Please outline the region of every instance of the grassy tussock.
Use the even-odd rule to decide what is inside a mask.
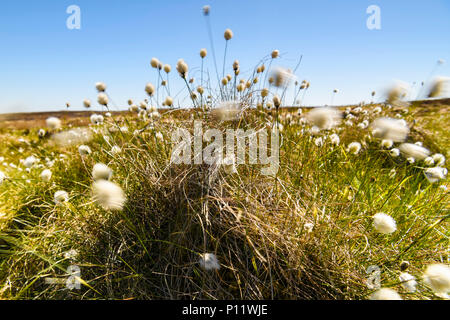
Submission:
[[[410,261],[409,272],[419,278],[427,263],[446,262],[448,258],[448,193],[425,179],[420,164],[410,164],[399,158],[392,158],[365,129],[340,125],[340,146],[332,146],[326,138],[323,147],[316,146],[307,126],[299,124],[299,117],[294,112],[290,121],[283,113],[280,118],[284,126],[278,177],[262,176],[259,165],[239,165],[237,174],[227,175],[220,166],[196,165],[170,165],[171,134],[176,127],[193,128],[189,112],[165,113],[154,126],[137,135],[132,132],[144,126],[132,116],[118,116],[92,129],[97,132],[89,143],[93,153],[82,158],[76,146],[59,147],[31,132],[25,138],[30,142],[25,145],[16,141],[23,131],[12,131],[3,135],[5,161],[12,162],[20,154],[55,160],[52,180],[46,183],[39,178],[40,169],[32,168],[29,174],[8,169],[10,180],[0,186],[1,205],[0,234],[0,296],[9,299],[338,299],[365,299],[372,291],[366,287],[367,266],[376,265],[381,268],[382,287],[393,287],[408,299],[436,298],[428,288],[420,283],[416,293],[406,293],[398,280],[400,261]],[[123,212],[104,211],[91,198],[91,168],[98,162],[106,163],[114,172],[112,179],[125,190],[128,199]],[[204,125],[215,128],[263,127],[274,118],[266,112],[247,110],[244,121],[221,123],[209,118]],[[81,270],[82,285],[80,290],[66,290],[64,284],[48,285],[44,279],[51,276],[65,280],[67,266],[77,264]],[[397,222],[397,231],[390,235],[380,235],[373,230],[371,217],[378,212],[389,213]],[[222,267],[217,271],[204,271],[198,264],[200,253],[215,252]],[[63,205],[54,205],[53,196],[57,190],[69,191],[70,201]],[[345,146],[354,141],[362,142],[362,151],[357,155],[348,153]],[[112,145],[121,146],[122,153],[111,154]],[[411,138],[422,139],[421,130],[415,130]],[[111,130],[118,126],[127,125],[129,131]],[[426,146],[437,152],[437,145],[424,142]],[[65,254],[72,249],[78,253],[73,257]],[[163,141],[156,138],[156,132],[163,133]],[[307,224],[315,225],[309,233]],[[371,121],[376,116],[369,113]]]

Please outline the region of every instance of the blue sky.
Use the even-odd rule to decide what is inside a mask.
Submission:
[[[274,65],[294,68],[301,53],[304,60],[297,73],[298,78],[310,80],[311,86],[304,103],[308,105],[320,105],[330,103],[332,90],[337,87],[340,91],[333,100],[335,104],[355,103],[369,99],[370,91],[380,92],[396,79],[412,83],[426,80],[439,58],[448,61],[436,71],[436,75],[450,76],[450,0],[411,1],[403,0],[317,0],[313,1],[295,0],[202,0],[167,0],[163,1],[141,0],[49,0],[31,1],[17,0],[0,2],[0,112],[62,110],[69,101],[74,109],[81,109],[83,99],[88,98],[96,102],[95,82],[102,81],[108,85],[108,91],[117,106],[125,106],[128,98],[138,102],[146,97],[144,87],[147,82],[157,83],[155,70],[150,68],[149,62],[152,57],[158,57],[161,61],[172,65],[171,82],[172,93],[183,85],[174,69],[178,58],[184,58],[194,72],[200,65],[199,50],[204,47],[211,53],[205,21],[201,8],[207,4],[211,5],[211,19],[218,63],[221,70],[224,44],[223,33],[226,28],[233,29],[234,37],[229,44],[227,58],[230,71],[233,59],[240,59],[242,71],[252,69],[262,57],[277,48],[283,55]],[[68,30],[66,8],[71,5],[78,5],[81,10],[81,30]],[[371,5],[378,5],[381,10],[381,30],[368,30],[366,8]],[[206,66],[214,79],[213,59],[209,53]]]

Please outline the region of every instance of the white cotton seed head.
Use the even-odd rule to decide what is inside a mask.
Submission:
[[[92,124],[97,125],[102,124],[104,120],[103,116],[101,115],[96,114],[92,114],[90,117],[90,120]]]
[[[162,133],[161,132],[157,132],[155,135],[155,138],[160,141],[163,141],[164,139],[164,137]]]
[[[277,67],[272,70],[271,75],[272,80],[273,78],[273,85],[277,87],[281,87],[284,88],[288,87],[295,77],[291,70],[280,67]]]
[[[320,134],[320,130],[319,127],[315,126],[312,126],[310,130],[311,135],[318,135]]]
[[[172,106],[173,104],[173,99],[169,96],[168,95],[164,101],[165,105],[168,106]]]
[[[86,99],[83,101],[83,104],[85,108],[89,108],[91,107],[91,103],[90,100]]]
[[[450,82],[450,78],[446,77],[438,77],[434,79],[427,97],[434,98],[444,96],[448,93],[449,86]]]
[[[43,181],[47,182],[51,180],[52,173],[51,170],[47,169],[46,169],[42,171],[40,176]]]
[[[45,136],[46,135],[46,131],[43,129],[39,129],[38,134],[39,137],[41,138]]]
[[[274,104],[275,107],[278,108],[281,106],[281,100],[279,96],[277,95],[275,95],[272,100]]]
[[[416,160],[423,160],[427,157],[429,156],[430,152],[429,150],[423,147],[416,144],[408,143],[402,143],[399,147],[399,149],[404,157],[407,158],[413,158]]]
[[[147,84],[145,88],[146,93],[150,96],[152,96],[154,94],[155,90],[154,85],[151,83],[147,83]]]
[[[389,288],[381,288],[370,295],[370,300],[402,300],[401,296],[394,290]]]
[[[159,64],[160,66],[160,61],[156,58],[154,57],[152,58],[150,63],[153,68],[158,68]]]
[[[428,157],[424,159],[424,163],[425,165],[430,166],[434,165],[434,159],[432,157]]]
[[[91,150],[89,146],[85,145],[81,145],[80,147],[79,145],[78,151],[81,156],[89,155],[91,152]]]
[[[388,149],[392,148],[393,144],[393,141],[391,140],[385,139],[381,141],[381,145],[383,148]]]
[[[271,54],[272,59],[274,59],[278,57],[279,55],[279,50],[273,50]]]
[[[394,219],[390,216],[384,213],[378,213],[373,216],[373,226],[377,232],[384,234],[388,234],[392,233],[396,231],[396,223]]]
[[[323,138],[321,137],[319,137],[315,139],[314,142],[317,147],[322,147],[323,143]]]
[[[424,172],[425,176],[430,183],[433,183],[445,178],[447,175],[448,171],[446,168],[438,167],[434,167],[432,168],[428,168],[424,170]]]
[[[378,114],[382,112],[382,108],[379,106],[378,106],[373,109],[373,113]]]
[[[398,148],[394,148],[389,151],[389,152],[392,157],[398,157],[400,154],[400,150]]]
[[[188,71],[188,66],[186,62],[182,59],[179,59],[177,63],[176,68],[179,73],[180,76],[185,79],[187,75]]]
[[[444,155],[437,153],[439,154],[434,154],[432,157],[437,166],[443,166],[445,163],[446,159]]]
[[[348,151],[349,152],[353,154],[358,154],[360,152],[361,148],[361,144],[358,142],[353,142],[349,144],[347,149]]]
[[[99,180],[94,182],[92,186],[93,194],[93,199],[106,210],[122,210],[124,205],[126,201],[126,197],[124,192],[120,186],[112,182],[104,180]]]
[[[340,123],[342,117],[342,113],[338,110],[333,108],[323,107],[315,108],[306,114],[306,118],[312,125],[316,126],[321,130],[329,130],[334,127]]]
[[[442,296],[446,296],[450,290],[450,269],[447,265],[441,264],[432,264],[428,265],[423,276],[424,282],[438,295]]]
[[[3,183],[6,178],[6,176],[1,170],[0,172],[0,185]]]
[[[399,81],[390,88],[388,90],[386,94],[386,99],[387,103],[388,103],[395,106],[400,106],[401,104],[401,100],[405,97],[408,92],[408,85],[407,83]]]
[[[147,110],[148,106],[146,102],[144,101],[142,101],[141,103],[140,101],[139,108],[143,110]]]
[[[406,138],[409,133],[409,129],[407,125],[404,121],[396,119],[390,118],[379,118],[374,120],[371,126],[374,137],[382,139],[391,140],[394,142],[403,142]]]
[[[162,115],[157,111],[155,111],[151,113],[150,116],[151,118],[155,118],[156,119],[160,117]]]
[[[218,104],[216,108],[212,109],[210,112],[211,117],[212,117],[220,121],[228,121],[237,120],[239,115],[241,111],[241,106],[238,102],[232,101],[223,101]]]
[[[92,175],[94,180],[99,180],[103,179],[104,180],[108,180],[111,178],[112,174],[112,170],[106,165],[102,163],[96,163],[93,168]]]
[[[59,119],[55,117],[50,117],[46,119],[46,124],[49,129],[54,130],[59,129],[61,127],[61,123],[60,119]]]
[[[60,204],[68,201],[69,197],[67,192],[62,190],[55,192],[54,196],[54,200],[56,204]]]
[[[412,293],[416,291],[416,287],[417,283],[414,276],[406,272],[402,272],[399,276],[399,280],[401,281],[401,284],[406,291],[410,293]]]
[[[78,251],[74,249],[72,249],[64,253],[64,257],[67,259],[75,259],[78,255]]]
[[[111,150],[111,153],[114,155],[121,153],[122,150],[121,149],[119,146],[113,146]]]
[[[338,135],[337,134],[334,134],[330,135],[330,140],[331,144],[335,145],[339,145],[340,141],[340,139]]]
[[[99,93],[98,98],[98,103],[101,105],[107,106],[108,104],[108,98],[106,94],[102,92],[103,93]]]
[[[89,129],[85,128],[76,128],[65,131],[60,132],[55,134],[51,136],[51,141],[61,147],[66,147],[74,145],[78,145],[84,143],[88,141],[92,138],[92,133]]]
[[[211,270],[219,270],[220,268],[220,264],[215,254],[211,253],[206,253],[202,255],[199,261],[200,266],[204,269],[208,271]]]
[[[23,163],[26,168],[31,168],[37,161],[37,160],[34,156],[30,156],[25,159]]]
[[[358,128],[362,129],[366,129],[369,125],[369,124],[368,120],[364,120],[358,124]]]
[[[105,84],[102,82],[97,82],[96,85],[95,85],[98,92],[104,92],[106,89],[106,84]]]
[[[231,29],[226,29],[224,33],[224,37],[226,41],[227,39],[227,41],[231,39],[233,37],[233,33]]]
[[[312,223],[307,222],[309,223],[305,223],[303,227],[304,227],[304,228],[307,233],[311,233],[314,227],[314,224]]]

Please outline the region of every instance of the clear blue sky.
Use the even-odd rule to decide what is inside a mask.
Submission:
[[[211,5],[211,20],[220,70],[224,45],[223,33],[226,28],[233,29],[234,37],[229,44],[228,59],[230,68],[233,59],[240,59],[242,71],[252,68],[261,58],[275,49],[279,49],[283,56],[276,65],[294,68],[299,54],[303,54],[303,62],[297,74],[300,80],[308,79],[312,85],[304,103],[311,105],[329,104],[333,88],[341,90],[334,100],[336,104],[355,103],[368,99],[372,90],[379,92],[395,79],[411,82],[425,80],[439,58],[448,61],[436,71],[436,75],[450,76],[450,1],[446,0],[340,0],[316,0],[312,1],[296,0],[167,0],[163,1],[141,0],[48,0],[32,1],[16,0],[0,2],[0,112],[59,110],[65,108],[65,102],[70,102],[74,109],[81,109],[83,99],[88,98],[96,102],[95,82],[102,81],[108,85],[108,91],[116,104],[125,106],[128,97],[138,102],[145,98],[144,86],[149,81],[156,83],[155,70],[149,67],[151,57],[158,57],[161,61],[172,65],[172,93],[182,85],[175,70],[176,61],[183,57],[192,69],[200,66],[199,50],[204,47],[211,53],[205,21],[201,9],[206,4]],[[81,30],[69,30],[66,26],[66,8],[73,3],[81,8]],[[381,7],[381,30],[368,30],[366,8],[373,4]],[[214,77],[212,60],[209,54],[208,67]]]

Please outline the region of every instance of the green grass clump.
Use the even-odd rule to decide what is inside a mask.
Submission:
[[[52,134],[40,139],[34,131],[13,130],[2,133],[2,154],[7,165],[0,168],[9,177],[0,186],[0,296],[5,299],[365,299],[373,290],[367,287],[367,268],[373,264],[381,269],[381,286],[394,288],[406,299],[437,298],[420,279],[426,265],[435,262],[448,263],[449,234],[448,227],[448,193],[441,186],[446,181],[430,184],[423,173],[424,163],[409,164],[401,157],[393,159],[368,130],[342,124],[334,129],[319,133],[325,143],[318,147],[308,125],[301,124],[298,114],[282,111],[279,118],[283,124],[280,169],[275,177],[261,175],[261,165],[239,164],[236,174],[227,174],[221,166],[197,165],[175,165],[170,163],[172,149],[171,134],[177,128],[194,129],[190,114],[204,120],[204,128],[264,128],[274,121],[275,113],[248,109],[239,121],[219,122],[200,112],[163,113],[161,118],[141,132],[146,124],[132,115],[109,117],[104,124],[90,127],[92,138],[85,143],[92,149],[91,155],[81,156],[78,151],[79,142],[60,146],[52,142]],[[120,185],[127,195],[127,201],[122,211],[106,211],[91,198],[92,167],[99,162],[107,164],[113,171],[112,181]],[[377,234],[372,225],[372,216],[378,212],[387,213],[396,220],[398,230],[388,235]],[[419,280],[418,290],[413,293],[406,292],[398,279],[402,260],[410,263],[408,271]],[[201,253],[214,252],[222,266],[219,271],[204,271],[198,263]],[[66,290],[67,268],[72,265],[80,267],[81,289]],[[31,155],[41,160],[27,172],[18,160]],[[70,200],[62,205],[56,205],[52,196],[59,190],[68,191]],[[347,145],[354,141],[360,142],[363,149],[356,155],[348,152]],[[39,178],[40,172],[47,167],[54,173],[48,183]],[[377,116],[366,106],[367,115],[356,115],[355,124],[364,117],[371,121]],[[432,139],[416,128],[410,136],[416,140]],[[423,144],[434,152],[443,152],[438,141],[430,145],[425,140]],[[340,145],[331,145],[328,135],[336,132],[340,137]],[[45,278],[59,278],[61,284],[48,284]],[[112,146],[120,146],[121,153],[111,153]],[[383,116],[393,116],[392,111],[385,108]],[[412,121],[412,115],[406,114],[406,121]],[[448,121],[441,129],[448,128]]]

